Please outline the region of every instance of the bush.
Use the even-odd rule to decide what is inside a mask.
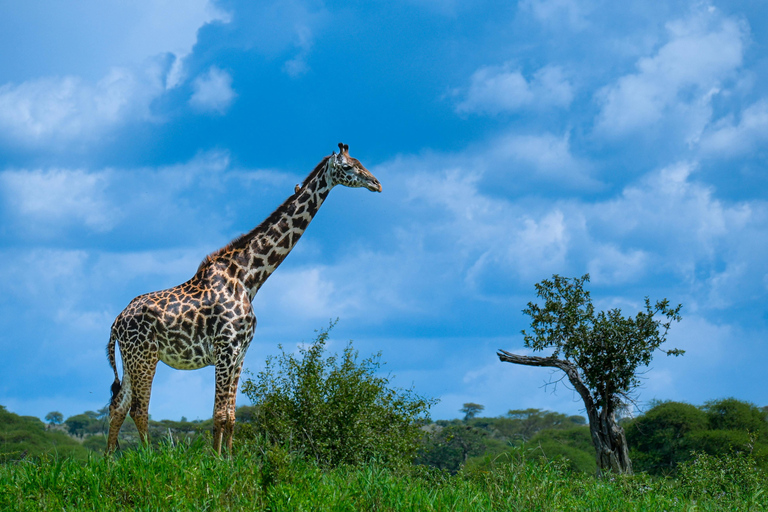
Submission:
[[[768,441],[768,423],[765,412],[753,404],[737,400],[733,398],[724,399],[707,402],[702,408],[705,412],[709,420],[711,429],[716,430],[733,430],[748,431],[753,435]]]
[[[630,449],[630,453],[635,469],[655,474],[675,475],[681,463],[691,460],[694,452],[717,456],[741,453],[748,454],[762,469],[768,469],[768,425],[765,412],[752,404],[730,398],[708,402],[702,407],[676,402],[662,402],[626,426],[626,434]]]
[[[327,329],[321,330],[311,345],[300,348],[298,358],[280,347],[281,355],[267,358],[265,369],[258,374],[256,380],[246,379],[241,389],[255,405],[251,422],[241,427],[242,434],[253,439],[263,436],[271,444],[280,446],[292,452],[298,452],[326,467],[375,461],[390,465],[409,463],[413,460],[422,434],[420,429],[434,400],[415,395],[413,390],[389,389],[389,378],[376,375],[381,366],[379,354],[360,361],[350,342],[341,355],[324,356],[325,348],[333,322]]]
[[[527,445],[530,448],[537,447],[532,452],[533,456],[540,452],[542,457],[548,460],[563,459],[564,468],[577,472],[593,475],[597,472],[595,453],[588,426],[582,427],[573,427],[569,429],[549,430],[543,430],[536,434]]]
[[[768,474],[758,468],[754,459],[746,454],[739,454],[720,456],[713,456],[706,454],[695,454],[693,459],[680,465],[679,483],[685,494],[694,499],[712,498],[725,506],[731,501],[751,502],[763,495],[765,491],[765,484]]]
[[[691,459],[691,434],[708,430],[708,418],[701,409],[689,404],[677,402],[663,402],[628,424],[625,429],[628,444],[630,448],[630,454],[635,470],[648,472],[652,474],[673,474],[678,464]]]
[[[452,424],[447,426],[431,425],[429,431],[425,433],[422,444],[415,462],[420,465],[427,465],[455,475],[470,458],[484,455],[488,448],[487,444],[489,436],[488,431],[464,424]]]

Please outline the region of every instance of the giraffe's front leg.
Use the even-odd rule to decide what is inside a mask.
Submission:
[[[223,440],[229,416],[229,396],[232,379],[234,375],[234,369],[231,364],[224,360],[220,360],[216,362],[216,395],[213,401],[213,449],[217,454],[221,455],[221,443]]]
[[[216,392],[214,404],[214,427],[213,446],[216,453],[221,454],[222,443],[226,443],[226,447],[231,453],[236,415],[236,397],[245,354],[253,338],[256,325],[256,318],[245,294],[242,303],[246,313],[242,316],[234,319],[221,330],[222,334],[215,346]]]
[[[216,453],[221,454],[222,444],[226,444],[226,448],[231,452],[236,414],[236,396],[245,353],[248,344],[233,341],[217,353],[216,368],[216,392],[214,404],[214,431],[213,446]]]
[[[226,443],[227,449],[231,454],[234,432],[234,428],[236,420],[236,397],[238,388],[239,380],[244,362],[241,361],[235,372],[234,378],[230,387],[229,396],[229,400],[227,412],[227,420],[224,431],[224,440]]]

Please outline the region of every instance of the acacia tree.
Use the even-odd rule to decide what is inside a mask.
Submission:
[[[62,423],[64,418],[62,413],[58,411],[52,411],[45,416],[45,420],[49,422],[49,426],[57,425]]]
[[[598,472],[633,473],[623,428],[617,423],[615,413],[622,403],[632,399],[631,393],[639,384],[638,368],[649,364],[656,349],[670,355],[683,355],[682,349],[660,350],[672,322],[680,320],[681,304],[672,309],[666,299],[653,304],[645,297],[645,310],[632,317],[624,317],[618,308],[596,313],[589,293],[582,285],[590,280],[587,274],[579,278],[566,278],[556,275],[535,285],[537,295],[545,304],[530,303],[522,312],[531,317],[531,334],[523,330],[525,346],[536,351],[552,350],[550,356],[542,357],[516,355],[500,349],[497,354],[501,361],[531,366],[553,367],[562,370],[582,399],[587,413],[591,436],[596,452]]]
[[[464,403],[460,411],[465,414],[464,421],[468,421],[468,420],[473,418],[485,409],[483,405],[475,403],[469,402],[471,403]]]

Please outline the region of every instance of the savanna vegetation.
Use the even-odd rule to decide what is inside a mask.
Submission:
[[[410,389],[395,389],[382,371],[379,355],[361,359],[350,343],[340,354],[327,354],[327,328],[297,353],[284,352],[268,361],[263,371],[244,379],[243,389],[254,405],[238,408],[238,426],[233,453],[221,458],[210,449],[210,422],[151,422],[151,446],[137,446],[135,430],[129,422],[121,434],[122,450],[112,457],[102,457],[106,424],[102,411],[91,411],[65,419],[61,413],[48,415],[47,422],[0,410],[0,510],[584,510],[768,510],[768,410],[733,399],[716,400],[700,406],[671,402],[656,403],[641,417],[616,419],[625,431],[636,474],[598,474],[587,418],[538,409],[512,410],[501,417],[482,417],[482,404],[464,403],[461,419],[430,421],[427,411],[434,402]]]

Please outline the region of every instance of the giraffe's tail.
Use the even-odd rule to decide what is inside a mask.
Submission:
[[[109,341],[107,347],[107,354],[110,365],[114,371],[115,379],[111,387],[111,394],[110,405],[115,405],[116,398],[121,388],[121,384],[118,373],[116,362],[116,338],[113,331],[111,332]]]

